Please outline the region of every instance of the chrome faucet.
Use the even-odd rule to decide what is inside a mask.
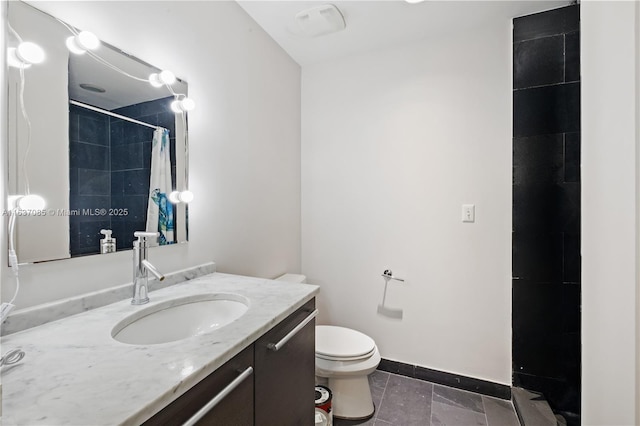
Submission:
[[[149,302],[148,293],[148,272],[151,272],[160,282],[165,278],[147,259],[147,253],[148,245],[147,238],[159,236],[157,232],[153,232],[135,231],[133,236],[139,239],[133,242],[133,297],[130,304],[137,305],[141,305]]]

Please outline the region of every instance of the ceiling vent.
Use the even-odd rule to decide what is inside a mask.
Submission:
[[[346,29],[346,24],[343,16],[339,9],[335,6],[330,4],[314,7],[300,12],[294,17],[299,26],[301,34],[310,37],[317,37]]]

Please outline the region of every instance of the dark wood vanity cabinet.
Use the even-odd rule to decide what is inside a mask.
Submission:
[[[177,426],[182,425],[221,392],[248,368],[254,366],[254,355],[253,346],[250,346],[215,371],[144,423],[145,426]],[[252,426],[254,419],[254,383],[253,376],[250,375],[240,383],[219,403],[198,421],[197,425],[202,426],[210,425],[237,426]]]
[[[315,299],[312,299],[269,331],[255,342],[145,422],[144,426],[181,426],[215,397],[236,380],[238,384],[195,424],[199,426],[286,426],[312,425],[314,417],[315,381]],[[237,379],[244,373],[243,380]],[[253,368],[249,375],[247,368]]]
[[[314,298],[277,325],[254,343],[255,353],[255,426],[284,426],[313,425],[315,400],[315,320],[311,319],[301,328],[295,329],[306,320],[314,317],[315,299]],[[277,347],[273,346],[282,341],[290,333],[291,338]]]

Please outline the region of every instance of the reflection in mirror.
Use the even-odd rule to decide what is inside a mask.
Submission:
[[[172,203],[168,198],[173,191],[185,191],[188,187],[187,160],[187,125],[186,112],[172,104],[187,97],[187,83],[178,79],[173,84],[156,87],[149,83],[149,76],[159,69],[102,42],[96,50],[80,54],[70,53],[65,43],[75,30],[58,20],[22,2],[9,2],[9,23],[15,32],[8,37],[8,45],[17,44],[17,37],[38,43],[47,53],[45,62],[24,71],[24,102],[31,124],[30,138],[28,127],[20,112],[20,72],[16,68],[9,71],[10,126],[9,169],[9,192],[13,194],[29,192],[41,194],[48,202],[44,215],[20,217],[17,223],[17,249],[20,262],[35,262],[108,252],[100,240],[110,229],[117,250],[131,249],[135,230],[160,231],[159,245],[187,242],[187,208],[185,203]]]

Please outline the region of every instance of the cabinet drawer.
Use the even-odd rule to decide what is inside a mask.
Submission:
[[[244,371],[254,364],[254,351],[252,345],[241,352],[144,423],[147,426],[165,425],[170,426],[181,425],[191,418],[197,411],[208,403]],[[253,377],[249,376],[236,387],[218,404],[207,413],[197,424],[202,425],[243,426],[249,426],[253,424],[253,408],[254,382]]]

